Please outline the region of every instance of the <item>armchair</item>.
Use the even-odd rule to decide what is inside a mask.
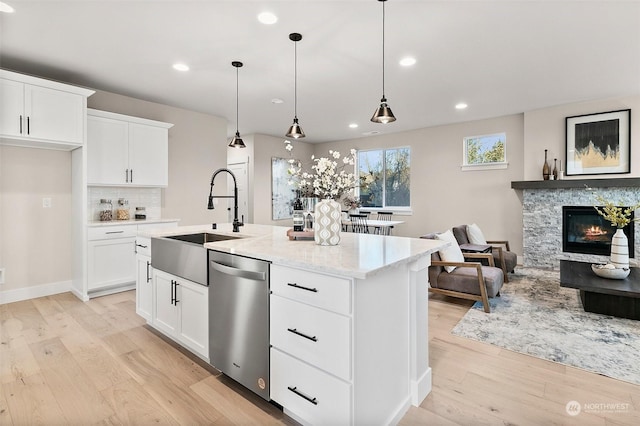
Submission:
[[[465,254],[466,257],[481,260],[488,262],[489,266],[485,266],[478,262],[445,261],[441,257],[439,252],[431,253],[431,265],[428,270],[429,282],[429,291],[435,293],[482,302],[485,313],[490,313],[489,298],[498,296],[504,281],[503,270],[494,266],[494,259],[492,253],[471,253]],[[434,239],[439,239],[437,234],[428,234],[419,238]],[[446,267],[455,269],[448,273]],[[454,239],[453,244],[457,244]]]
[[[492,246],[492,252],[495,264],[503,270],[504,277],[504,281],[508,283],[508,272],[513,272],[517,264],[517,255],[510,251],[509,241],[503,240],[485,240],[483,243],[484,237],[476,224],[471,225],[461,225],[452,228],[452,231],[459,245],[472,243],[475,244],[481,244],[485,243]],[[471,232],[475,232],[475,236],[470,238],[469,231],[469,227],[473,227]],[[467,257],[467,253],[465,253],[465,257]]]

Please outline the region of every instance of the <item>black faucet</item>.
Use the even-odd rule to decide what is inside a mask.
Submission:
[[[230,170],[226,168],[222,168],[215,171],[212,176],[210,186],[210,191],[208,201],[208,209],[213,211],[214,207],[213,202],[213,198],[234,198],[234,213],[233,228],[233,232],[239,232],[239,227],[245,225],[238,220],[238,190],[236,178],[234,174]],[[217,175],[222,172],[226,172],[230,174],[233,179],[234,185],[234,196],[213,196],[212,193],[215,179]]]

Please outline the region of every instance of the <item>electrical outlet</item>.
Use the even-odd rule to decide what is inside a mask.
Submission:
[[[42,199],[42,207],[45,208],[51,208],[52,204],[52,200],[50,197],[46,197]]]
[[[5,280],[5,268],[0,268],[0,284],[4,284]]]

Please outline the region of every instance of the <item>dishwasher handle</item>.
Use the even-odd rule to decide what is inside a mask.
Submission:
[[[244,278],[251,280],[258,281],[266,281],[268,275],[264,272],[251,271],[240,269],[213,261],[210,262],[211,267],[219,272],[232,276]]]

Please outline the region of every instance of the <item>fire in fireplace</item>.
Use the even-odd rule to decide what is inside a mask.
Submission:
[[[598,214],[594,207],[590,206],[563,206],[563,236],[562,243],[564,252],[604,255],[609,255],[611,248],[611,239],[616,230],[611,224]],[[628,239],[630,257],[634,257],[634,223],[633,221],[623,229]]]

